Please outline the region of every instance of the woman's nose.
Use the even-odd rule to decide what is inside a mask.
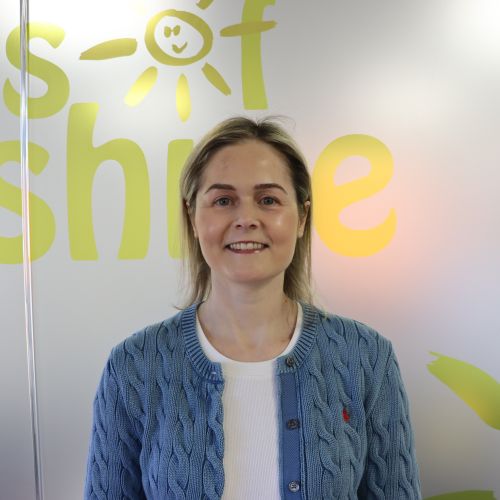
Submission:
[[[240,228],[256,228],[260,224],[257,209],[253,203],[241,203],[236,212],[235,222],[235,227]]]

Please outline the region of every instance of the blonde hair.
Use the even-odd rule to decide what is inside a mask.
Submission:
[[[297,145],[288,133],[271,117],[260,120],[254,120],[244,117],[233,117],[220,123],[205,135],[192,151],[186,162],[181,176],[180,187],[182,202],[182,216],[181,225],[182,235],[181,244],[184,261],[184,278],[188,293],[186,305],[205,300],[210,292],[210,269],[203,256],[191,223],[190,215],[194,215],[196,208],[196,199],[204,169],[215,152],[226,146],[249,140],[258,140],[271,146],[283,156],[288,167],[295,190],[299,216],[301,220],[306,217],[303,236],[297,240],[294,255],[284,277],[284,293],[291,299],[312,303],[311,282],[311,239],[312,225],[311,206],[308,211],[305,206],[306,201],[312,202],[311,183],[305,160]]]

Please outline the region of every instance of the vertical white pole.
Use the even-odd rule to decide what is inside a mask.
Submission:
[[[21,163],[22,213],[24,293],[25,305],[25,328],[27,348],[27,358],[32,429],[34,459],[35,491],[36,500],[43,500],[43,484],[38,414],[35,347],[33,323],[33,296],[32,292],[30,226],[29,194],[30,190],[29,185],[28,148],[29,136],[28,106],[29,84],[27,67],[28,59],[29,0],[20,0],[20,60],[21,64],[20,75],[20,129]]]

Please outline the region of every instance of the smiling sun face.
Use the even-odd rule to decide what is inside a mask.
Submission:
[[[190,12],[170,9],[159,12],[148,21],[144,38],[147,50],[157,62],[169,66],[185,66],[195,63],[203,58],[210,52],[213,42],[213,33],[208,24],[198,16]],[[137,49],[137,41],[131,37],[106,41],[90,48],[80,55],[80,60],[101,60],[132,55]],[[133,83],[124,99],[125,103],[129,106],[136,106],[141,103],[151,90],[156,82],[158,75],[158,70],[156,66],[149,66]],[[176,109],[181,120],[185,121],[189,118],[191,111],[191,102],[189,84],[186,76],[182,73],[178,76],[176,90]],[[206,62],[201,68],[204,75],[209,82],[224,95],[230,95],[231,89],[216,68]],[[211,5],[211,0],[201,0],[196,4],[203,9]]]
[[[164,34],[166,38],[170,37],[172,33],[176,36],[178,36],[180,32],[180,26],[176,25],[173,29],[167,26],[164,29]],[[187,41],[181,46],[179,47],[178,45],[172,44],[172,48],[176,54],[179,54],[183,52],[187,45]]]
[[[213,35],[209,25],[199,17],[189,12],[170,9],[156,14],[148,23],[145,36],[146,47],[152,56],[159,62],[167,65],[180,66],[191,64],[203,58],[212,49]]]
[[[208,24],[198,16],[190,12],[170,9],[157,13],[148,21],[144,38],[147,50],[157,62],[169,66],[180,67],[198,62],[210,52],[213,42],[213,33]],[[100,60],[133,55],[137,49],[138,41],[133,38],[121,38],[106,41],[92,47],[81,53],[80,60]],[[124,99],[127,106],[136,106],[142,102],[152,89],[158,77],[158,68],[150,65],[133,83]],[[253,21],[249,20],[222,28],[219,33],[221,37],[233,37],[254,35],[271,29],[276,25],[276,21]],[[191,102],[189,84],[186,76],[182,73],[178,76],[176,90],[176,109],[181,120],[186,122],[191,112]],[[217,69],[205,61],[201,69],[204,76],[216,89],[226,96],[231,94],[231,89]],[[201,10],[210,6],[213,0],[199,0],[196,4]]]

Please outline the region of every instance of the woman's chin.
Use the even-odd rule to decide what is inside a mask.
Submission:
[[[282,283],[284,274],[270,274],[259,272],[259,270],[243,270],[239,269],[237,270],[233,270],[230,275],[226,275],[223,280],[223,283],[227,286],[231,286],[231,284],[238,286],[260,287],[271,283],[280,277],[280,282]]]

